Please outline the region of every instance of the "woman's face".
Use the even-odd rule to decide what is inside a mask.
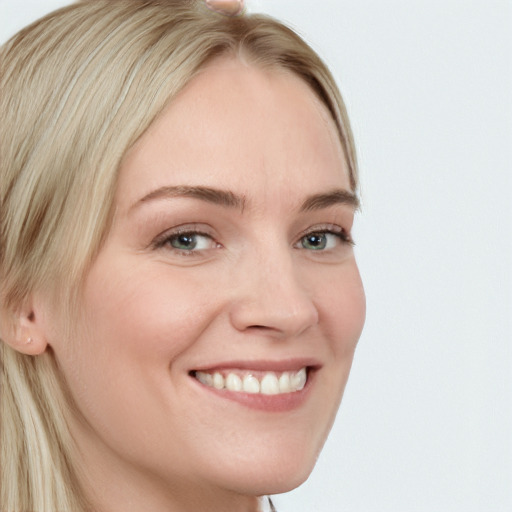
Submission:
[[[244,494],[279,493],[297,486],[307,477],[332,425],[347,379],[365,315],[365,298],[350,239],[354,210],[347,166],[334,124],[326,109],[302,80],[284,71],[267,71],[225,57],[210,64],[182,92],[126,156],[120,172],[113,226],[87,277],[76,340],[65,340],[56,329],[50,340],[82,418],[72,426],[93,480],[103,474],[110,493],[118,476],[124,483],[135,477],[163,483],[177,495],[185,489],[224,490]]]

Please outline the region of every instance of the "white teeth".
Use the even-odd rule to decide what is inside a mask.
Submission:
[[[244,377],[243,382],[243,391],[247,393],[250,393],[255,394],[260,392],[260,383],[257,378],[251,375],[248,375]]]
[[[217,389],[223,389],[224,387],[224,378],[220,373],[216,372],[213,375],[213,387]]]
[[[296,373],[291,375],[291,384],[292,388],[299,390],[301,390],[304,388],[307,378],[306,370],[307,369],[303,368]]]
[[[197,372],[196,375],[197,379],[203,384],[210,387],[213,387],[213,376],[210,374],[201,372]]]
[[[279,381],[279,388],[281,393],[285,393],[293,391],[292,390],[290,379],[290,374],[289,372],[285,372],[280,376]]]
[[[231,391],[242,391],[243,387],[241,378],[237,375],[232,373],[229,373],[226,379],[225,384],[226,389],[230,390]]]
[[[268,395],[274,395],[279,393],[280,389],[279,382],[275,374],[269,373],[264,376],[261,382],[261,393]]]
[[[302,390],[306,384],[307,378],[307,372],[306,368],[302,368],[296,372],[283,372],[279,376],[272,372],[268,372],[262,375],[260,381],[255,375],[239,370],[236,374],[233,370],[225,376],[219,372],[210,373],[197,371],[194,376],[204,385],[208,387],[212,387],[219,390],[226,389],[233,392],[243,392],[251,394],[257,394],[272,395],[290,393]]]

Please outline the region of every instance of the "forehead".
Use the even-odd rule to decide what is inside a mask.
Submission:
[[[304,81],[290,72],[278,69],[263,69],[238,59],[223,57],[211,62],[177,95],[168,107],[128,153],[122,166],[119,184],[120,200],[132,201],[134,194],[141,196],[158,187],[181,184],[229,188],[248,197],[264,189],[297,186],[303,184],[309,194],[315,192],[312,188],[350,188],[347,166],[336,127],[326,107]]]

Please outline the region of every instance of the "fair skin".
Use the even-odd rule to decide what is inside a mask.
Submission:
[[[265,69],[225,56],[211,63],[187,86],[126,156],[121,168],[112,227],[86,279],[79,322],[74,339],[64,339],[65,328],[57,312],[40,306],[45,341],[53,349],[79,411],[72,419],[72,432],[81,451],[84,485],[97,512],[221,512],[252,512],[258,509],[258,495],[288,491],[304,481],[312,469],[338,409],[365,316],[364,294],[350,239],[355,207],[346,163],[334,123],[322,103],[302,80],[288,72]],[[274,383],[285,374],[294,378],[306,368],[307,384],[268,395],[211,387],[214,373],[235,381],[251,376]],[[197,371],[206,376],[200,383]]]

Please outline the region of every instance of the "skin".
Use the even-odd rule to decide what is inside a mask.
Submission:
[[[232,16],[240,13],[243,8],[244,0],[206,0],[206,4],[212,9],[217,11],[223,14]]]
[[[75,340],[65,339],[62,319],[49,308],[45,311],[46,339],[61,367],[78,410],[72,418],[72,432],[80,447],[83,464],[83,483],[98,512],[176,512],[253,511],[258,509],[258,495],[289,491],[308,477],[334,420],[366,315],[364,294],[352,246],[333,234],[326,235],[327,249],[315,250],[303,245],[305,232],[336,227],[350,233],[354,215],[353,205],[340,203],[304,212],[299,208],[309,196],[337,189],[350,190],[347,166],[335,127],[325,107],[301,79],[281,70],[265,70],[226,56],[209,64],[179,95],[126,156],[120,172],[113,226],[87,277]],[[188,374],[191,370],[229,361],[282,361],[297,358],[313,358],[319,365],[303,405],[288,412],[270,412],[253,409],[212,394]],[[193,197],[146,196],[164,186],[205,186],[229,191],[243,199],[243,205],[228,206]],[[167,239],[178,228],[204,231],[196,250],[176,250]]]

